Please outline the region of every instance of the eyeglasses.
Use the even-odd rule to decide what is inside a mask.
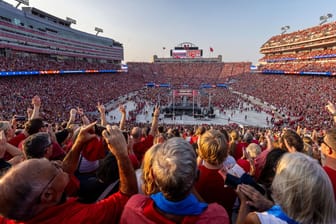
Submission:
[[[37,198],[38,201],[40,202],[41,197],[43,193],[55,179],[61,172],[59,172],[60,168],[61,170],[62,168],[60,165],[60,164],[52,162],[51,163],[54,167],[55,165],[55,167],[58,171],[55,175],[52,176],[48,182],[43,188],[41,192]]]

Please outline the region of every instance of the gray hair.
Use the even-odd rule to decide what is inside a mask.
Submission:
[[[24,161],[17,165],[11,168],[0,180],[0,214],[8,218],[16,220],[27,220],[31,218],[37,214],[36,208],[38,205],[39,196],[43,190],[48,181],[47,173],[49,173],[45,171],[45,166],[41,166],[42,163],[50,162],[46,159],[33,159]]]
[[[249,153],[250,157],[255,158],[261,153],[261,148],[258,144],[254,143],[251,143],[247,146],[246,151]]]
[[[190,143],[179,137],[174,137],[161,144],[154,157],[152,166],[153,174],[157,186],[161,192],[162,192],[166,199],[173,201],[177,201],[181,200],[188,195],[197,177],[197,173],[196,154]]]
[[[329,178],[317,161],[302,153],[296,152],[298,153],[286,153],[280,160],[277,168],[275,177],[272,184],[273,197],[276,203],[280,205],[286,214],[290,217],[301,223],[336,223],[336,208],[333,189]]]
[[[40,132],[32,135],[31,135],[25,139],[23,145],[23,149],[26,155],[27,159],[36,158],[42,158],[44,157],[46,152],[46,148],[52,144],[49,133],[44,132]]]

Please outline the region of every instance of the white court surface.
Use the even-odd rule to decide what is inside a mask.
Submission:
[[[266,127],[270,127],[271,123],[267,124],[266,117],[270,122],[272,116],[264,112],[258,112],[251,110],[245,110],[241,112],[238,110],[226,110],[226,114],[220,113],[218,109],[214,108],[216,117],[209,119],[211,118],[196,119],[191,116],[184,115],[182,116],[176,116],[175,121],[171,118],[164,118],[163,114],[160,115],[160,124],[199,125],[199,124],[220,125],[225,125],[234,123],[245,126],[247,125],[251,126]],[[143,113],[138,114],[136,120],[141,123],[151,123],[152,118],[151,115],[152,114],[154,105],[147,105],[142,112]],[[107,117],[107,121],[110,123],[120,122],[121,115],[117,107],[108,113]],[[129,111],[135,109],[135,103],[132,101],[128,101],[124,104],[126,107],[126,111]],[[146,115],[145,111],[149,112]]]

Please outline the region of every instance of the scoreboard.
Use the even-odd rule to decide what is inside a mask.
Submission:
[[[196,50],[190,49],[174,49],[172,50],[171,51],[171,55],[169,55],[173,58],[201,58],[202,56],[202,50],[194,49]]]

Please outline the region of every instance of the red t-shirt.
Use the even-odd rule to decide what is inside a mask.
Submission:
[[[333,186],[335,201],[336,199],[336,170],[329,168],[331,167],[325,166],[323,167],[325,171],[329,177],[331,182]]]
[[[238,159],[237,162],[238,165],[243,168],[246,173],[249,173],[251,169],[251,166],[248,160],[244,159]]]
[[[152,135],[148,135],[144,140],[134,144],[133,146],[133,150],[139,162],[141,163],[143,157],[146,151],[152,146],[154,141],[154,137]]]
[[[51,207],[43,211],[30,220],[21,223],[28,224],[37,224],[41,223],[56,224],[66,224],[89,223],[87,224],[96,223],[118,223],[123,209],[129,197],[125,195],[120,192],[116,192],[118,193],[113,194],[107,198],[96,203],[91,204],[87,204],[79,203],[76,198],[70,198],[63,204]],[[13,223],[12,221],[3,223]],[[1,224],[1,217],[0,222]]]
[[[240,142],[236,145],[235,154],[233,155],[236,160],[237,162],[237,160],[242,158],[243,154],[243,148],[246,148],[248,145],[249,144],[244,142]]]
[[[151,224],[174,224],[174,222],[168,219],[164,216],[159,213],[155,208],[152,199],[147,196],[140,194],[138,194],[131,197],[131,198],[126,205],[120,220],[120,224],[132,224],[136,223],[142,224],[146,223]],[[208,204],[208,207],[203,213],[198,216],[187,216],[183,219],[182,224],[189,224],[193,223],[202,224],[206,224],[210,223],[215,224],[219,223],[224,224],[229,224],[230,222],[227,213],[224,208],[216,203]]]
[[[231,218],[232,213],[232,209],[235,202],[237,196],[234,189],[228,187],[224,187],[224,180],[218,172],[219,169],[209,169],[202,165],[199,166],[200,174],[198,179],[194,186],[197,191],[200,195],[207,203],[211,203],[215,202],[223,206],[226,210]]]

